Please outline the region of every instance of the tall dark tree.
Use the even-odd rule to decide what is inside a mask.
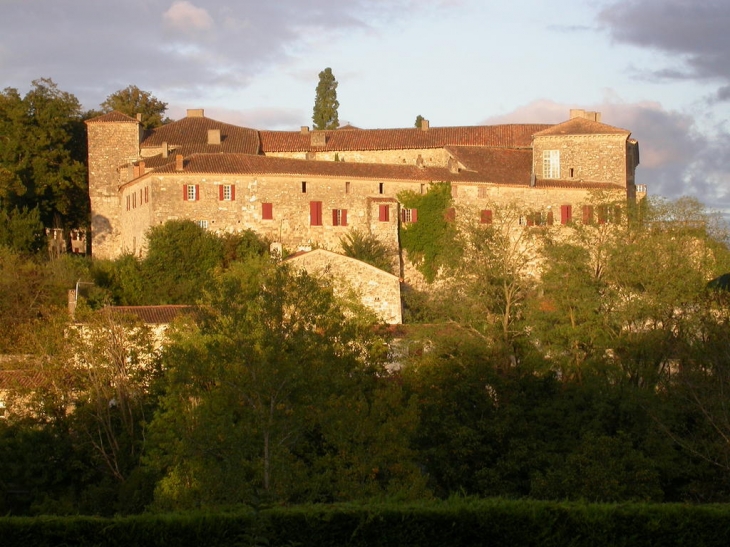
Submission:
[[[103,112],[109,112],[113,110],[121,112],[131,117],[135,117],[137,113],[142,113],[142,125],[147,129],[157,127],[168,121],[164,116],[167,107],[167,103],[159,100],[149,92],[139,89],[136,85],[131,85],[126,88],[117,91],[108,96],[106,100],[100,105]]]
[[[317,86],[313,114],[314,128],[318,130],[337,129],[339,125],[338,113],[339,103],[337,99],[337,88],[338,84],[332,72],[332,69],[328,67],[319,73],[319,82]]]
[[[425,118],[421,115],[419,114],[416,118],[414,125],[415,127],[420,129],[422,126],[423,121],[425,121]]]

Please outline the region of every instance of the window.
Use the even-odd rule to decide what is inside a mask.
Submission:
[[[322,226],[322,201],[311,201],[310,204],[310,226]]]
[[[583,224],[592,224],[593,222],[593,206],[589,205],[584,205],[583,208]]]
[[[345,192],[346,194],[350,194],[351,190],[351,185],[350,181],[346,181],[345,184]]]
[[[380,194],[384,194],[384,183],[380,182],[378,186],[378,193]]]
[[[199,185],[183,185],[183,197],[184,201],[195,201],[199,200]]]
[[[390,207],[387,205],[379,205],[379,221],[384,222],[388,222],[389,220],[389,213]]]
[[[207,229],[208,227],[208,220],[197,220],[196,223],[198,226],[204,229]]]
[[[420,194],[422,195],[426,193],[426,185],[422,183],[420,185]]]
[[[149,201],[149,187],[145,187],[144,190],[144,199],[145,203],[148,203]]]
[[[303,193],[307,193],[307,183],[306,181],[302,181],[301,184],[301,192]]]
[[[481,211],[480,220],[481,224],[491,224],[493,220],[493,215],[492,210],[486,210],[486,209]]]
[[[561,205],[561,225],[569,224],[572,220],[572,205]]]
[[[404,223],[413,223],[417,222],[417,209],[409,209],[405,208],[401,210],[401,221]]]
[[[451,189],[451,194],[452,198],[457,198],[458,196],[458,186],[452,184]]]
[[[273,204],[271,203],[262,203],[262,220],[273,220]]]
[[[132,207],[133,209],[136,208],[137,204],[136,196],[136,192],[135,191],[132,195]]]
[[[130,208],[131,199],[130,195],[127,195],[126,198],[126,210],[129,211],[131,207]]]
[[[235,201],[235,185],[227,184],[219,185],[219,199],[222,201]]]
[[[478,197],[483,199],[488,197],[488,189],[485,187],[478,187]]]
[[[333,226],[347,226],[347,209],[333,209],[332,212]]]
[[[606,205],[599,205],[597,208],[597,216],[598,224],[605,224],[608,220],[608,206]]]
[[[556,179],[560,178],[560,150],[543,150],[543,179]]]

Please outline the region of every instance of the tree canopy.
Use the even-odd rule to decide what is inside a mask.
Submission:
[[[157,127],[168,121],[163,115],[167,109],[167,103],[158,99],[149,92],[139,89],[136,85],[131,85],[126,88],[117,91],[108,96],[104,102],[100,105],[103,112],[109,112],[115,110],[123,113],[131,117],[135,117],[139,112],[142,116],[141,123],[145,129]]]
[[[314,123],[314,128],[320,130],[337,129],[339,125],[338,111],[339,105],[337,98],[337,89],[338,83],[333,74],[332,69],[328,67],[319,73],[319,82],[316,88],[316,92],[312,118]]]

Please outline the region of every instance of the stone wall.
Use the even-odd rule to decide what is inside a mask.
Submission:
[[[398,277],[360,261],[320,249],[289,258],[286,262],[296,269],[302,269],[314,275],[324,275],[330,277],[333,281],[336,294],[346,295],[353,290],[363,304],[375,312],[381,321],[390,324],[398,324],[402,323],[400,284]]]
[[[449,153],[443,148],[423,149],[379,150],[365,151],[329,151],[301,152],[268,152],[266,156],[300,159],[309,159],[321,161],[334,161],[336,156],[339,161],[358,163],[368,163],[402,165],[417,165],[421,163],[426,167],[448,167]]]

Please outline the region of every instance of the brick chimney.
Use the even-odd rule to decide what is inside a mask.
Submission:
[[[429,131],[430,126],[429,125],[429,120],[425,119],[424,118],[421,122],[421,124],[420,129],[425,132]]]
[[[204,109],[187,109],[187,117],[204,117]]]
[[[139,164],[139,176],[143,176],[145,173],[145,163],[144,161],[140,161]]]
[[[162,151],[162,157],[164,158],[168,158],[169,154],[169,147],[167,141],[166,141],[161,144]]]
[[[176,162],[175,170],[178,171],[183,171],[183,157],[181,154],[177,154],[175,158]]]
[[[208,136],[207,143],[210,145],[221,145],[221,138],[220,129],[208,129]]]

